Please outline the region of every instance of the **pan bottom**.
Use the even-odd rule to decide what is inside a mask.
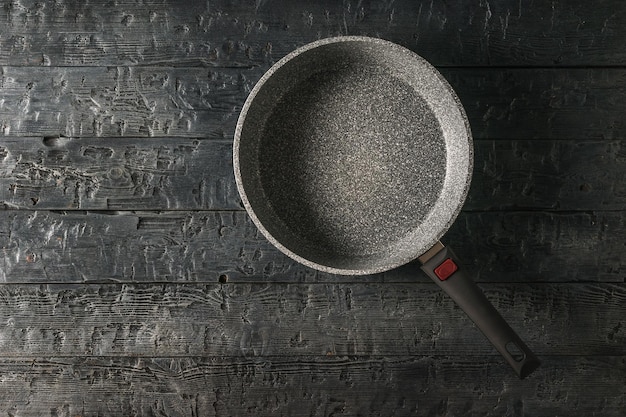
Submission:
[[[355,65],[318,72],[290,88],[275,105],[266,121],[260,142],[258,157],[260,180],[266,198],[280,224],[266,225],[275,237],[289,233],[297,238],[288,239],[301,247],[290,249],[308,259],[325,265],[325,257],[360,258],[389,252],[410,233],[415,232],[433,207],[443,188],[446,166],[446,145],[442,130],[436,117],[426,101],[406,82],[379,68]]]

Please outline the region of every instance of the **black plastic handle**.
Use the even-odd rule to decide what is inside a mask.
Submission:
[[[520,378],[524,378],[534,371],[541,363],[538,359],[498,312],[485,296],[483,292],[469,276],[464,271],[453,252],[448,248],[441,245],[442,249],[429,259],[424,262],[422,268],[466,313],[508,362]]]

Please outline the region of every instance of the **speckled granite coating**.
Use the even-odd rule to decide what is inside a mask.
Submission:
[[[433,245],[453,222],[465,198],[471,177],[472,153],[471,135],[465,114],[453,91],[434,68],[413,53],[397,45],[378,39],[359,37],[328,38],[305,46],[285,57],[266,73],[252,91],[242,110],[235,135],[234,162],[236,180],[244,205],[256,224],[270,241],[289,256],[316,269],[339,274],[366,274],[387,270],[412,260]]]
[[[259,159],[262,186],[277,215],[295,234],[305,237],[309,244],[348,257],[354,254],[374,255],[389,244],[419,226],[432,207],[443,185],[443,177],[439,174],[445,170],[445,149],[438,123],[425,101],[404,83],[374,68],[349,68],[317,73],[302,82],[282,98],[269,118],[262,134]],[[420,178],[421,184],[416,188],[416,178]],[[418,132],[413,126],[423,126]]]

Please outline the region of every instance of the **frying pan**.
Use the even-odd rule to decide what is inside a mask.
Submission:
[[[476,284],[471,280],[453,252],[439,241],[457,216],[467,195],[472,173],[473,149],[470,127],[461,103],[450,86],[434,67],[413,52],[388,41],[366,37],[345,36],[319,40],[293,51],[270,68],[253,88],[242,109],[236,127],[233,152],[236,183],[243,203],[252,220],[269,241],[288,256],[312,268],[334,274],[355,275],[371,274],[389,270],[417,259],[422,263],[422,268],[471,318],[522,379],[539,366],[539,361],[490,303]]]

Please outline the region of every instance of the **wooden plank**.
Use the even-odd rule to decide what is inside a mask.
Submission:
[[[360,2],[321,1],[317,2],[255,2],[222,0],[190,3],[183,0],[116,1],[114,7],[105,2],[88,3],[61,1],[49,4],[31,0],[7,3],[0,11],[0,64],[41,65],[143,65],[147,64],[229,66],[260,64],[277,59],[298,46],[322,37],[341,35],[371,35],[392,40],[417,51],[438,65],[625,65],[626,55],[622,47],[626,39],[625,14],[619,1],[589,2],[583,0],[542,2],[538,3],[513,0],[491,2],[474,0],[455,5],[424,0],[416,1],[407,0]]]
[[[626,98],[626,70],[613,68],[563,69],[476,69],[441,69],[443,74],[458,94],[467,112],[474,136],[480,138],[528,139],[539,138],[556,140],[567,139],[615,139],[623,136],[624,123],[620,113],[623,107],[617,103],[623,103]]]
[[[0,361],[0,390],[5,393],[0,411],[10,415],[30,416],[53,415],[154,415],[180,417],[244,415],[265,416],[371,415],[384,416],[500,416],[549,415],[622,417],[626,406],[626,385],[623,378],[626,367],[625,357],[550,357],[529,380],[520,381],[496,359],[464,356],[460,357],[435,357],[357,358],[347,357],[275,359],[169,358],[69,358],[13,359]]]
[[[138,136],[142,137],[165,136],[212,138],[232,138],[239,110],[253,83],[262,75],[263,70],[259,68],[245,69],[189,69],[113,67],[67,68],[52,67],[42,68],[5,67],[0,69],[0,134],[19,136],[47,136],[62,135],[70,137],[99,136],[109,137]]]
[[[188,356],[269,356],[294,357],[312,355],[373,355],[392,356],[415,355],[495,355],[496,351],[459,308],[432,283],[391,284],[217,284],[76,285],[13,285],[0,287],[0,321],[7,324],[0,329],[0,357],[93,356],[127,356],[131,357]],[[538,355],[626,355],[626,284],[482,284],[487,296]]]
[[[241,209],[241,202],[234,182],[231,142],[173,138],[118,138],[107,140],[96,138],[75,139],[59,137],[41,138],[0,137],[0,200],[6,207],[28,209],[152,210]],[[465,206],[466,210],[546,209],[551,210],[620,210],[626,207],[626,140],[557,141],[541,140],[510,141],[494,140],[476,140],[472,186]]]
[[[626,207],[626,141],[617,140],[585,141],[564,141],[542,140],[521,141],[477,140],[475,144],[474,168],[471,188],[465,206],[465,210],[516,210],[520,209],[577,210],[620,210]]]
[[[125,137],[107,141],[96,139],[77,140],[61,137],[43,138],[0,138],[0,154],[3,158],[0,170],[0,200],[6,207],[26,209],[159,210],[196,209],[242,209],[241,202],[235,185],[232,164],[232,143],[228,141],[205,141],[175,138],[152,138],[148,140]]]
[[[146,137],[170,136],[193,138],[232,139],[239,111],[252,87],[270,66],[234,68],[93,67],[84,68],[62,67],[28,68],[10,66],[0,68],[0,134],[15,136],[46,136],[62,134],[69,137],[118,137],[123,136]],[[474,136],[478,138],[501,139],[622,139],[626,133],[621,103],[626,100],[626,68],[582,69],[526,69],[522,68],[502,69],[443,68],[442,72],[457,92],[468,113]]]
[[[617,0],[528,2],[524,0],[446,2],[400,0],[363,2],[123,0],[104,2],[13,0],[0,4],[0,203],[0,343],[0,414],[10,416],[166,415],[171,416],[265,415],[590,416],[623,417],[626,413],[625,259],[626,191],[623,108],[626,97],[626,12]],[[288,259],[263,239],[240,206],[232,177],[231,142],[238,113],[253,84],[279,58],[308,41],[339,34],[363,34],[384,37],[411,48],[439,66],[466,106],[476,140],[476,175],[465,210],[443,241],[452,245],[501,312],[540,355],[544,365],[528,379],[520,382],[459,309],[412,264],[374,277],[340,277],[315,272]]]
[[[244,211],[227,212],[109,213],[54,212],[40,211],[28,212],[11,210],[0,212],[0,276],[3,282],[20,283],[83,282],[87,281],[152,282],[180,281],[217,282],[223,274],[233,282],[429,282],[416,265],[411,264],[384,274],[365,277],[336,276],[317,272],[289,259],[264,239]],[[624,282],[625,261],[623,248],[626,218],[626,211],[563,213],[539,212],[463,212],[444,238],[444,243],[450,243],[480,282],[572,282],[581,281]]]

